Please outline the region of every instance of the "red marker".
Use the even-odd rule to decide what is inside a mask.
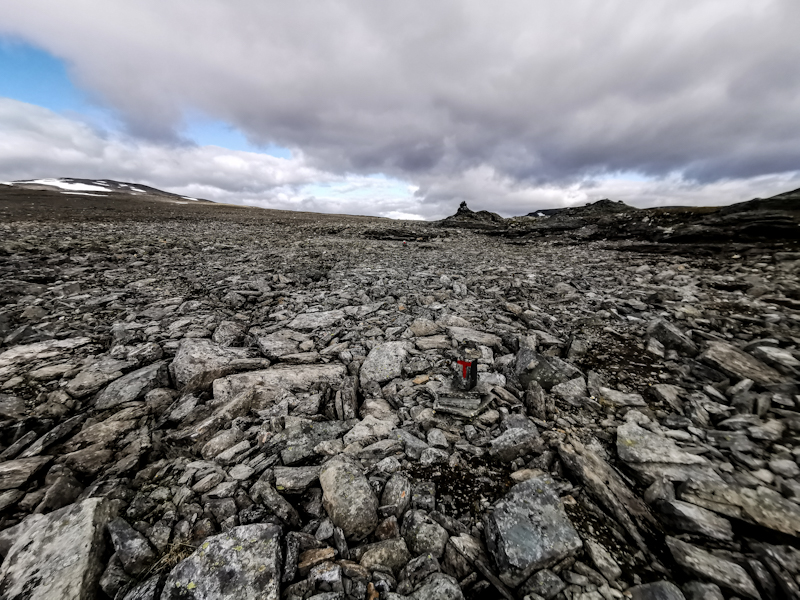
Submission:
[[[473,363],[470,361],[466,361],[458,360],[457,363],[458,364],[462,366],[463,373],[462,376],[465,380],[467,376],[467,368]]]

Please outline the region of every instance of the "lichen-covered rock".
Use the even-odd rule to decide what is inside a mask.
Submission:
[[[360,377],[361,385],[365,386],[370,382],[383,383],[401,375],[403,365],[408,354],[408,342],[387,342],[372,349],[360,369]]]
[[[495,506],[494,511],[485,517],[485,532],[487,547],[493,558],[503,582],[516,588],[535,571],[552,565],[564,558],[573,554],[582,547],[582,542],[567,516],[555,489],[555,483],[549,476],[541,475],[516,485]]]
[[[324,464],[318,477],[323,491],[323,504],[327,513],[335,525],[341,528],[347,538],[356,541],[362,540],[374,530],[378,523],[378,501],[368,481],[359,467],[349,460],[337,457]]]
[[[220,598],[228,598],[232,600],[278,600],[280,596],[281,552],[281,528],[273,524],[254,524],[235,527],[224,533],[207,538],[192,555],[175,566],[169,574],[165,582],[161,600],[193,599],[198,600],[210,600]]]
[[[10,600],[87,600],[94,597],[104,565],[101,561],[105,550],[104,531],[110,516],[110,504],[105,499],[91,498],[80,503],[73,504],[46,515],[33,515],[17,527],[17,537],[0,568],[0,597]]]

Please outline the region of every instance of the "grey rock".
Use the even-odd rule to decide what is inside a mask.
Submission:
[[[732,345],[724,342],[709,342],[708,347],[699,358],[716,369],[739,380],[750,379],[759,384],[766,385],[781,382],[781,375],[777,371],[750,355],[743,352]]]
[[[296,527],[300,526],[300,520],[299,515],[294,507],[278,493],[269,481],[270,477],[268,472],[252,485],[251,493],[254,500],[260,501],[265,505],[276,515],[286,523]]]
[[[276,467],[274,470],[276,489],[281,492],[290,493],[300,493],[304,491],[317,481],[320,473],[320,467],[316,466],[311,466],[307,467]]]
[[[217,344],[223,347],[236,346],[243,340],[246,331],[244,326],[241,322],[225,320],[219,323],[212,336],[212,341]]]
[[[272,524],[252,524],[233,528],[225,533],[207,538],[192,555],[175,566],[166,579],[160,600],[192,598],[207,600],[215,598],[229,598],[233,600],[278,600],[280,596],[281,550],[280,528]]]
[[[135,530],[122,518],[117,517],[108,523],[108,530],[117,556],[126,572],[132,576],[142,575],[155,560],[156,556],[146,538],[140,533]]]
[[[463,600],[464,597],[458,584],[454,578],[442,573],[433,573],[408,597],[412,600]]]
[[[667,349],[674,349],[684,354],[691,356],[695,356],[698,352],[697,345],[684,334],[675,326],[662,319],[658,319],[648,326],[648,334],[659,342]]]
[[[429,466],[437,464],[443,464],[448,463],[449,455],[446,451],[436,448],[427,448],[422,453],[420,457],[420,464],[423,466]]]
[[[43,467],[52,460],[52,456],[37,456],[29,458],[11,460],[0,463],[0,490],[7,490],[21,487]]]
[[[123,371],[135,365],[135,363],[125,360],[118,360],[110,358],[106,358],[99,361],[82,370],[71,380],[67,384],[63,389],[74,398],[82,398],[98,390],[105,385],[123,376]]]
[[[584,538],[585,547],[593,563],[604,577],[610,582],[615,581],[623,574],[619,565],[605,547],[591,539]]]
[[[693,581],[685,584],[682,587],[686,600],[724,600],[724,597],[719,587],[715,584],[705,583],[697,581]]]
[[[502,344],[502,340],[499,336],[465,327],[452,326],[447,328],[448,334],[455,340],[457,344],[462,344],[466,342],[472,342],[478,345],[490,347],[500,347]]]
[[[399,519],[407,509],[410,504],[412,488],[409,479],[401,473],[395,473],[387,482],[383,490],[381,498],[381,506],[394,506],[393,515]]]
[[[647,405],[644,399],[640,394],[634,393],[624,393],[604,386],[600,386],[599,391],[598,400],[601,404],[605,403],[614,407],[642,407]]]
[[[312,313],[304,313],[297,316],[288,326],[290,329],[305,330],[311,330],[330,327],[345,317],[344,311],[340,310],[327,311]]]
[[[547,476],[538,476],[512,487],[505,497],[496,503],[494,511],[485,517],[485,532],[487,547],[498,569],[501,580],[508,586],[517,587],[535,571],[547,567],[576,552],[582,547],[582,542],[567,516],[556,490],[555,482]]]
[[[498,437],[491,441],[490,455],[497,460],[504,462],[509,462],[518,458],[526,455],[533,451],[538,447],[539,442],[538,431],[527,428],[510,428]]]
[[[169,361],[164,360],[151,364],[126,375],[112,382],[98,394],[95,404],[96,410],[105,410],[121,404],[141,399],[151,390],[168,385],[169,381],[167,365]]]
[[[177,388],[181,389],[194,381],[200,381],[209,374],[215,374],[232,362],[238,360],[256,358],[257,354],[252,349],[224,347],[207,339],[200,339],[186,338],[181,341],[175,356],[170,366],[170,372]],[[220,375],[226,374],[220,371]]]
[[[760,600],[760,596],[752,580],[745,570],[737,564],[713,555],[702,549],[672,537],[667,537],[666,542],[676,562],[688,572],[719,585],[745,597]]]
[[[408,342],[385,342],[377,346],[370,351],[360,370],[360,381],[362,386],[366,386],[370,382],[374,381],[380,384],[402,375],[402,367],[408,355]]]
[[[516,359],[515,373],[522,385],[527,387],[532,382],[537,382],[543,389],[550,391],[554,386],[583,376],[580,370],[568,363],[556,357],[551,357],[540,354],[521,347]]]
[[[378,524],[378,501],[369,483],[360,468],[348,460],[336,457],[324,464],[318,477],[323,491],[323,504],[328,515],[336,526],[341,528],[348,540],[360,541],[372,532]]]
[[[257,387],[261,387],[272,390],[281,389],[287,389],[303,391],[309,391],[312,385],[320,383],[340,384],[347,373],[346,367],[341,364],[332,363],[319,365],[285,366],[280,365],[264,370],[253,371],[226,376],[213,381],[213,395],[216,403],[227,403],[240,393]]]
[[[733,540],[733,534],[730,522],[726,519],[720,517],[711,511],[695,505],[678,500],[672,500],[660,505],[660,511],[671,524],[681,530],[701,534],[714,539],[728,541]]]
[[[28,363],[35,360],[41,360],[63,355],[67,351],[75,349],[90,343],[91,339],[87,337],[73,337],[60,340],[50,340],[24,345],[18,345],[8,349],[0,353],[0,368],[21,364]]]
[[[401,534],[405,540],[408,547],[414,555],[430,554],[438,559],[442,557],[449,537],[446,530],[423,511],[413,510],[405,514],[401,527]]]
[[[36,600],[54,599],[79,600],[93,598],[104,566],[101,561],[104,553],[104,530],[110,516],[110,505],[105,499],[91,498],[80,503],[73,504],[46,515],[34,515],[25,520],[31,521],[9,550],[0,568],[0,587],[3,597]]]
[[[541,569],[535,573],[525,582],[519,587],[519,593],[521,594],[544,598],[548,600],[556,596],[566,588],[567,584],[557,575],[549,569]]]
[[[778,493],[762,485],[755,489],[714,481],[691,479],[681,485],[677,491],[680,499],[729,517],[740,519],[795,536],[800,536],[800,506],[786,499]]]
[[[565,402],[573,406],[580,406],[582,402],[587,396],[587,389],[585,377],[577,377],[566,382],[553,386],[550,392]]]
[[[629,589],[632,600],[686,600],[680,589],[675,584],[665,581],[660,581],[636,586]]]
[[[388,567],[395,574],[399,573],[402,568],[412,559],[412,554],[410,553],[405,541],[401,538],[394,538],[367,545],[360,561],[361,565],[370,570],[380,566]]]
[[[419,438],[404,430],[399,429],[392,432],[392,435],[396,436],[404,445],[405,452],[408,457],[415,460],[419,460],[423,452],[429,447],[426,442],[419,439]]]

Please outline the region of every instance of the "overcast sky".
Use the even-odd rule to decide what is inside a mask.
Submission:
[[[2,0],[0,10],[0,180],[67,176],[135,181],[194,196],[273,207],[409,218],[439,218],[453,213],[459,202],[509,215],[611,197],[639,206],[678,204],[725,204],[800,188],[800,3],[796,0],[531,0],[343,1],[290,2],[266,0]]]

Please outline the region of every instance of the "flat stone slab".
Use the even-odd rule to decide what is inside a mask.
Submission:
[[[29,362],[35,360],[39,360],[56,357],[65,352],[90,343],[91,339],[87,337],[75,337],[62,340],[50,340],[23,345],[15,346],[1,353],[0,354],[0,367]]]
[[[52,456],[38,456],[36,457],[19,459],[7,461],[0,463],[0,490],[4,490],[18,488],[23,485],[40,469],[52,460]]]
[[[620,458],[627,463],[666,463],[686,465],[708,465],[708,460],[701,456],[687,452],[679,448],[673,440],[667,437],[658,435],[640,426],[632,420],[617,428],[617,451]]]
[[[485,531],[487,547],[497,566],[500,578],[506,585],[517,587],[536,571],[552,565],[578,551],[584,545],[567,516],[556,490],[555,482],[549,476],[541,475],[516,485],[496,504],[493,512],[485,517]]]
[[[91,498],[80,503],[73,504],[46,515],[32,515],[22,522],[17,539],[11,547],[0,569],[0,594],[4,599],[49,600],[83,600],[94,598],[104,565],[101,561],[104,553],[104,530],[109,519],[109,504],[105,499]]]
[[[400,377],[402,373],[402,367],[407,357],[409,344],[405,342],[387,342],[377,346],[370,351],[360,370],[360,379],[362,387],[373,380],[381,384],[396,377]]]
[[[701,360],[718,370],[738,380],[750,379],[759,384],[766,385],[781,382],[782,376],[778,371],[732,345],[724,342],[710,342],[705,352],[700,355]]]
[[[678,490],[680,499],[721,514],[753,523],[791,535],[800,537],[800,506],[786,499],[777,492],[763,486],[753,489],[719,482],[689,479]]]
[[[280,388],[307,391],[314,383],[323,382],[334,384],[342,381],[347,374],[347,370],[344,365],[335,363],[329,364],[293,366],[277,366],[267,369],[236,374],[218,379],[213,382],[213,395],[216,403],[228,402],[235,396],[245,390],[259,386],[275,389]]]
[[[192,555],[175,566],[166,579],[161,600],[193,599],[208,600],[219,598],[229,598],[233,600],[278,600],[280,596],[281,552],[280,527],[274,524],[252,524],[233,528],[225,533],[207,538]]]
[[[151,390],[168,385],[169,381],[168,374],[168,360],[162,360],[146,366],[115,380],[98,394],[95,406],[97,410],[104,410],[125,403],[141,399]]]
[[[492,347],[500,347],[502,344],[502,339],[497,335],[472,329],[471,328],[451,326],[447,328],[448,334],[459,344],[466,342],[473,342],[477,344]]]
[[[300,330],[312,330],[320,328],[330,327],[344,318],[345,314],[343,310],[333,310],[313,313],[303,313],[294,318],[288,325],[288,328]]]
[[[667,537],[666,541],[674,559],[683,568],[693,574],[727,588],[744,597],[759,600],[761,597],[749,575],[740,565],[718,557],[700,548],[671,537]]]
[[[178,389],[182,388],[194,379],[206,373],[218,369],[235,360],[254,358],[258,357],[258,352],[247,348],[234,348],[222,346],[207,339],[186,338],[182,340],[173,361],[170,366],[170,371]]]

